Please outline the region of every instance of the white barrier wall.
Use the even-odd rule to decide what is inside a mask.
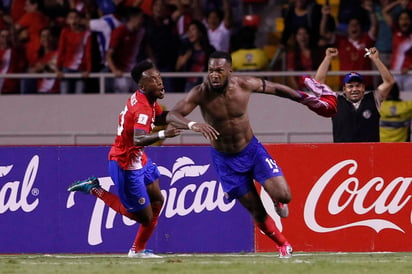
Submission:
[[[12,145],[89,144],[111,144],[115,133],[118,115],[122,109],[129,94],[86,94],[84,95],[8,95],[0,96],[0,145]],[[255,133],[262,142],[269,143],[281,143],[332,142],[331,127],[331,119],[320,117],[302,105],[283,98],[267,95],[253,94],[249,107],[250,119]],[[166,140],[165,144],[204,144],[208,142],[200,135],[189,132],[179,137]],[[184,94],[171,93],[159,102],[170,109]],[[197,108],[189,117],[195,121],[203,121]],[[400,96],[406,100],[412,100],[412,92],[405,92]]]

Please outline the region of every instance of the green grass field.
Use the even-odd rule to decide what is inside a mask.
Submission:
[[[0,255],[0,273],[14,273],[18,274],[29,273],[73,273],[77,274],[86,273],[160,273],[164,274],[171,273],[194,273],[198,274],[209,273],[239,274],[244,273],[270,273],[293,274],[300,273],[304,274],[311,273],[321,274],[344,273],[354,274],[358,273],[385,274],[412,273],[412,252],[393,253],[310,253],[297,252],[292,259],[278,259],[275,253],[215,254],[169,254],[160,259],[146,259],[128,258],[123,254],[82,254],[78,255],[68,254],[61,254],[45,255],[41,254],[23,255]]]

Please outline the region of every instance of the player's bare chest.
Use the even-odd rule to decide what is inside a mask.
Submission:
[[[242,94],[230,93],[222,94],[213,98],[207,101],[204,105],[204,110],[213,116],[218,116],[222,115],[227,116],[238,116],[242,115],[246,112],[249,96],[245,96]]]

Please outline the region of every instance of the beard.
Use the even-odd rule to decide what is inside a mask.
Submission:
[[[208,80],[208,84],[209,90],[210,90],[216,93],[224,93],[224,92],[226,89],[228,85],[228,79],[226,79],[221,86],[216,87],[211,84],[210,80]]]

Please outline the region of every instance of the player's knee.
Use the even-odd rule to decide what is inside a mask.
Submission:
[[[151,222],[153,217],[151,214],[149,215],[140,216],[138,219],[138,221],[140,224],[146,226],[144,225],[149,225]]]
[[[286,204],[290,202],[292,198],[291,194],[289,190],[285,190],[279,193],[279,198],[277,200],[282,203]]]

